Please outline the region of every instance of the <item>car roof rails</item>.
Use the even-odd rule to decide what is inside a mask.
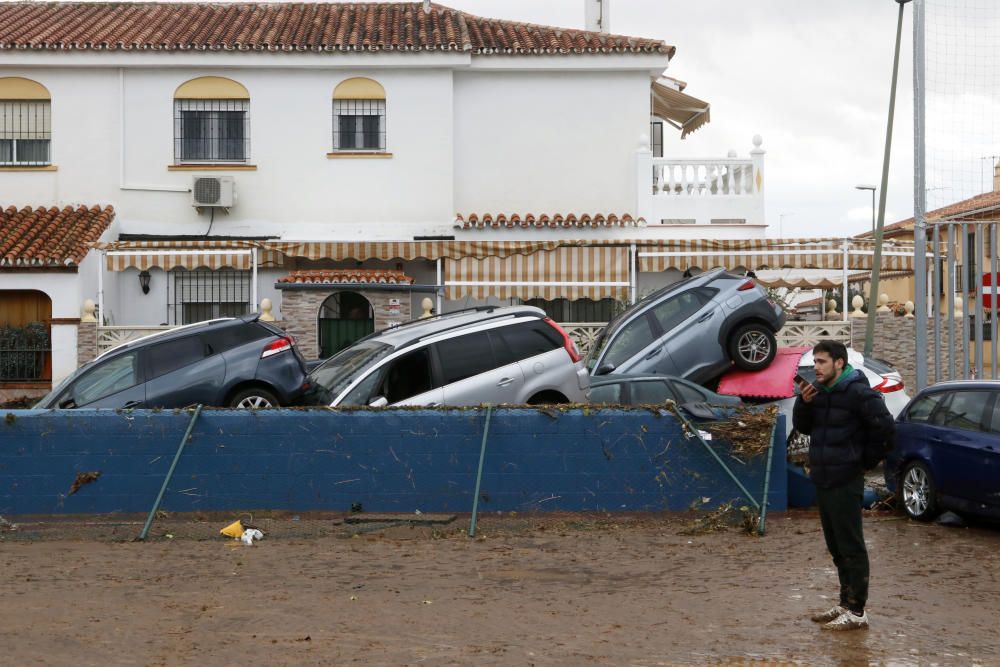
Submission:
[[[502,311],[497,313],[491,312],[489,317],[482,318],[472,322],[465,322],[459,323],[424,334],[399,345],[397,349],[402,349],[441,335],[454,330],[470,326],[479,325],[493,320],[513,318],[533,316],[538,318],[538,314],[533,312],[520,310],[514,310],[504,307]],[[489,307],[488,311],[492,311],[502,307]]]

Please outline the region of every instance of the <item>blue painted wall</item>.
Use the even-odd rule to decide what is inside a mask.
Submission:
[[[348,510],[357,502],[367,511],[394,512],[471,511],[486,409],[428,411],[204,411],[196,423],[161,507],[171,511],[255,509]],[[685,510],[693,504],[708,509],[742,497],[739,489],[697,440],[685,438],[675,417],[636,410],[570,410],[553,417],[533,409],[502,409],[492,412],[481,491],[480,511]],[[0,427],[0,514],[146,512],[151,507],[189,420],[187,412],[42,411],[11,411]],[[763,491],[765,456],[743,464],[731,456],[724,442],[711,444],[758,501]],[[783,511],[787,506],[784,438],[775,438],[768,508]],[[68,495],[77,472],[101,471],[100,478]],[[785,433],[780,421],[775,432]]]

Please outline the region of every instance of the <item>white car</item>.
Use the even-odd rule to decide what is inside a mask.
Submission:
[[[905,389],[903,380],[899,372],[884,362],[876,359],[866,359],[860,352],[848,347],[848,363],[855,369],[862,370],[873,389],[881,393],[885,401],[887,409],[894,418],[900,414],[911,398]],[[813,365],[813,354],[810,349],[801,356],[797,372],[809,381],[815,381],[815,373]],[[780,413],[786,415],[786,437],[790,436],[793,430],[792,417],[793,406],[797,395],[774,402],[779,406]]]

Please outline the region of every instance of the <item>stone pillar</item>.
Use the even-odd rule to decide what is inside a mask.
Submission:
[[[95,314],[95,303],[90,299],[86,299],[83,304],[82,315],[77,330],[77,363],[78,367],[97,357],[98,353],[98,335],[97,328],[98,324]]]

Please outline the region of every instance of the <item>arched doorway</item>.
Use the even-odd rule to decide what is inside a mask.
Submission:
[[[318,320],[319,330],[320,357],[325,358],[345,348],[355,341],[374,331],[374,311],[370,302],[363,295],[350,291],[335,292],[326,299],[320,307]]]
[[[52,302],[47,294],[34,290],[0,290],[0,383],[48,381],[51,377],[51,336]]]

